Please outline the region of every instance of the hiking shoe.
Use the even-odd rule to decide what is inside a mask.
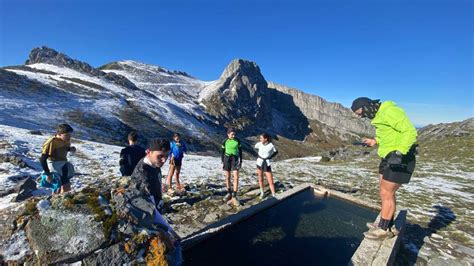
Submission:
[[[230,205],[234,205],[232,206],[237,207],[241,206],[241,204],[237,197],[234,197],[228,201],[229,206]]]
[[[370,229],[374,229],[378,228],[378,224],[377,223],[373,223],[369,222],[367,223],[366,224],[367,228]],[[395,236],[399,235],[399,231],[394,224],[393,226],[392,224],[392,228],[391,226],[390,230]]]
[[[262,192],[261,194],[260,192],[259,199],[262,200],[263,200],[265,196],[266,195]]]
[[[163,184],[162,187],[162,193],[167,193],[168,192],[169,186],[165,184]]]
[[[377,228],[373,229],[368,230],[370,231],[364,232],[364,234],[365,238],[375,240],[385,240],[383,239],[394,237],[394,234],[389,230],[386,231],[380,228]]]
[[[232,195],[229,193],[228,193],[224,196],[223,201],[226,202],[227,202],[232,199]]]
[[[366,225],[368,229],[374,229],[378,228],[378,223],[367,222]]]

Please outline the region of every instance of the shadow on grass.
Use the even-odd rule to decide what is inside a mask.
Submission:
[[[456,220],[456,216],[450,208],[444,206],[438,205],[434,205],[433,208],[437,210],[437,214],[432,218],[427,227],[423,227],[418,224],[407,224],[404,239],[403,239],[405,244],[401,249],[395,263],[397,265],[415,265],[421,248],[425,244],[423,239],[427,236],[430,237],[433,233],[437,233],[441,229],[445,228],[454,221]]]

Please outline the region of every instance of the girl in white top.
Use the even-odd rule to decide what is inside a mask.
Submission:
[[[273,176],[271,170],[271,160],[278,152],[274,145],[271,142],[271,138],[269,134],[265,133],[260,135],[260,142],[255,145],[255,147],[258,151],[258,158],[256,162],[257,168],[257,172],[260,189],[260,199],[264,198],[263,172],[265,172],[270,189],[273,197],[275,194],[275,189],[273,181]]]

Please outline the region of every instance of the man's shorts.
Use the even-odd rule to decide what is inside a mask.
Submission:
[[[74,176],[75,172],[74,167],[70,162],[66,161],[48,161],[48,166],[51,172],[55,172],[60,176],[62,185],[65,185],[70,183],[70,179]],[[65,169],[63,168],[67,168],[67,176],[63,176],[64,171]]]
[[[415,154],[410,152],[406,155],[402,156],[402,165],[390,165],[385,157],[382,159],[379,166],[379,174],[383,175],[384,180],[399,184],[405,184],[409,183],[411,177],[414,171],[416,163],[416,159]]]
[[[225,155],[227,156],[224,156],[223,169],[225,171],[238,171],[240,168],[239,156],[234,156],[233,155],[229,156]]]
[[[173,158],[170,161],[170,165],[174,165],[176,167],[181,167],[182,163],[183,158],[182,160],[182,158],[178,160],[179,159]]]

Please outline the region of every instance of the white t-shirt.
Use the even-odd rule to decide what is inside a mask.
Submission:
[[[263,161],[264,160],[260,158],[269,158],[273,153],[277,152],[276,148],[275,147],[272,143],[267,143],[266,145],[261,142],[259,142],[255,145],[255,149],[257,149],[259,158],[257,160],[257,165],[260,166],[262,165]],[[267,165],[269,166],[272,164],[271,163],[270,159],[267,159]]]

